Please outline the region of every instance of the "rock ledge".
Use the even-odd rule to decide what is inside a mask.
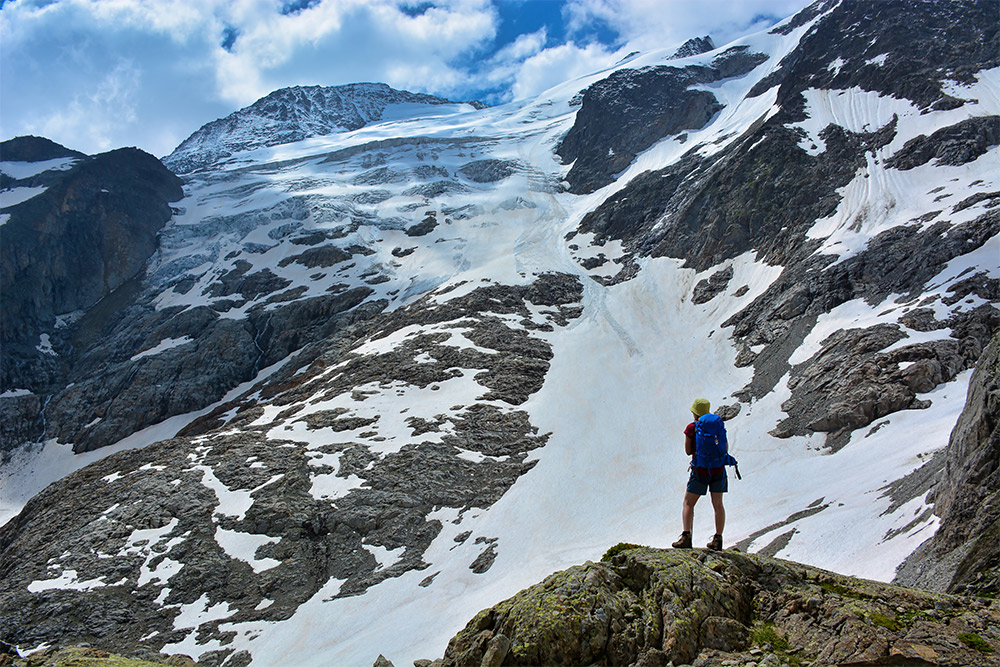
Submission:
[[[542,582],[480,613],[450,641],[444,658],[431,664],[442,666],[575,664],[584,665],[781,665],[819,667],[838,665],[1000,665],[1000,607],[993,600],[944,595],[854,578],[787,561],[735,552],[683,551],[628,546],[611,550],[600,563],[588,562],[551,575]]]

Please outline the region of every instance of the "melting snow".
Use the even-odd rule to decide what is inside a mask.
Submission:
[[[258,573],[281,564],[280,561],[270,558],[256,558],[257,549],[267,544],[277,543],[280,538],[229,530],[217,527],[215,534],[215,540],[230,557],[247,562],[254,571]]]
[[[169,338],[161,340],[156,346],[142,351],[132,356],[130,360],[135,361],[145,357],[159,354],[165,351],[194,341],[188,335],[181,338]]]
[[[62,171],[70,169],[79,160],[76,158],[65,157],[33,162],[5,161],[0,161],[0,171],[13,179],[18,180],[29,178],[47,171]]]
[[[60,576],[53,579],[40,581],[34,581],[27,586],[28,591],[35,593],[48,590],[59,589],[83,591],[88,591],[108,585],[103,581],[104,577],[84,581],[80,581],[77,576],[77,571],[72,569],[68,569],[61,572]]]
[[[18,187],[6,190],[0,190],[0,208],[8,208],[24,202],[44,192],[48,188],[41,186],[36,187]]]

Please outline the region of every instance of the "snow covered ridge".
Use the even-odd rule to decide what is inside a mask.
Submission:
[[[359,83],[333,87],[299,86],[278,90],[247,107],[202,127],[188,138],[162,161],[177,174],[184,174],[210,165],[235,153],[294,142],[311,137],[358,129],[372,122],[434,112],[433,106],[456,104],[443,98],[393,89],[382,83]]]
[[[979,353],[1000,328],[1000,184],[995,119],[1000,116],[998,65],[960,40],[938,69],[901,57],[909,49],[938,53],[941,23],[963,35],[993,24],[977,21],[993,4],[923,2],[913,13],[885,3],[822,3],[768,31],[678,59],[676,46],[644,54],[526,101],[483,110],[447,104],[381,110],[378,120],[281,144],[245,146],[185,174],[185,188],[133,295],[84,350],[66,344],[88,324],[87,313],[54,323],[36,358],[72,368],[64,383],[5,385],[2,406],[32,404],[46,446],[35,460],[23,449],[25,474],[37,460],[50,471],[156,439],[148,448],[113,453],[54,485],[0,531],[0,620],[3,634],[26,647],[54,641],[129,642],[180,653],[221,664],[371,664],[380,652],[399,664],[436,655],[473,614],[564,567],[597,557],[617,541],[667,545],[679,530],[676,514],[688,471],[679,440],[693,396],[704,395],[724,415],[745,480],[732,482],[727,544],[883,581],[947,520],[933,514],[936,477]],[[569,192],[559,143],[586,118],[610,122],[583,91],[612,93],[679,70],[714,69],[718,74],[686,78],[698,124],[663,122],[664,136],[617,134],[590,154],[604,160],[615,146],[637,151],[587,195]],[[19,508],[32,477],[3,468],[0,503]],[[276,94],[275,113],[289,98],[302,119],[309,91]],[[710,512],[697,512],[696,539],[710,532]],[[906,19],[909,42],[895,45],[889,32]],[[233,135],[256,140],[249,115]],[[662,104],[654,112],[683,115],[692,109]],[[736,56],[739,74],[726,77],[721,64]],[[66,609],[93,611],[84,625]]]

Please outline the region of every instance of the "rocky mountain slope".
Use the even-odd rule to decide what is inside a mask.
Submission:
[[[748,551],[884,581],[935,532],[949,544],[923,550],[936,565],[944,553],[986,554],[968,527],[968,512],[991,487],[961,483],[962,460],[993,461],[981,438],[948,439],[963,411],[974,368],[1000,328],[1000,61],[995,3],[820,2],[768,30],[716,48],[710,41],[645,53],[527,100],[489,109],[427,101],[381,87],[281,91],[196,133],[165,161],[183,175],[183,190],[128,292],[76,320],[54,304],[37,317],[74,343],[44,353],[67,370],[43,387],[6,377],[0,391],[8,459],[0,475],[0,638],[21,647],[86,642],[97,648],[189,654],[203,664],[371,664],[380,652],[396,663],[437,655],[467,618],[559,569],[593,558],[618,539],[661,545],[675,538],[687,466],[679,441],[692,397],[704,394],[725,417],[745,480],[733,483],[727,540]],[[990,390],[973,389],[969,411],[993,415]],[[985,417],[969,417],[958,431],[981,433]],[[710,529],[703,509],[696,516],[696,538]],[[33,414],[8,411],[26,400],[39,406]]]
[[[1000,334],[983,351],[971,381],[966,405],[953,431],[945,455],[945,464],[934,490],[935,513],[942,518],[941,526],[935,535],[910,556],[901,568],[898,579],[902,583],[941,591],[970,593],[994,597],[1000,592],[1000,507],[997,503],[997,492],[1000,488]]]
[[[116,317],[117,311],[131,301],[158,245],[157,234],[172,215],[169,203],[183,197],[181,182],[154,157],[136,149],[122,149],[90,157],[37,137],[23,137],[0,143],[0,184],[6,196],[0,215],[4,242],[0,248],[0,280],[4,286],[0,296],[0,346],[0,386],[14,395],[3,394],[5,417],[0,433],[0,453],[5,458],[16,445],[48,438],[43,410],[45,399],[69,383],[74,369],[68,360],[74,347],[89,347],[92,343],[84,339]]]

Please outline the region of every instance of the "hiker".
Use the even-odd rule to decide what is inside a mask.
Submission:
[[[703,398],[696,398],[690,409],[695,420],[685,428],[685,452],[692,457],[690,475],[683,501],[682,516],[683,531],[679,539],[671,545],[675,548],[691,548],[694,507],[699,498],[710,491],[715,517],[715,535],[707,545],[708,549],[719,551],[723,549],[723,532],[725,524],[725,509],[723,503],[723,495],[729,488],[724,465],[736,465],[735,459],[728,455],[725,427],[722,418],[710,412],[710,402]]]

